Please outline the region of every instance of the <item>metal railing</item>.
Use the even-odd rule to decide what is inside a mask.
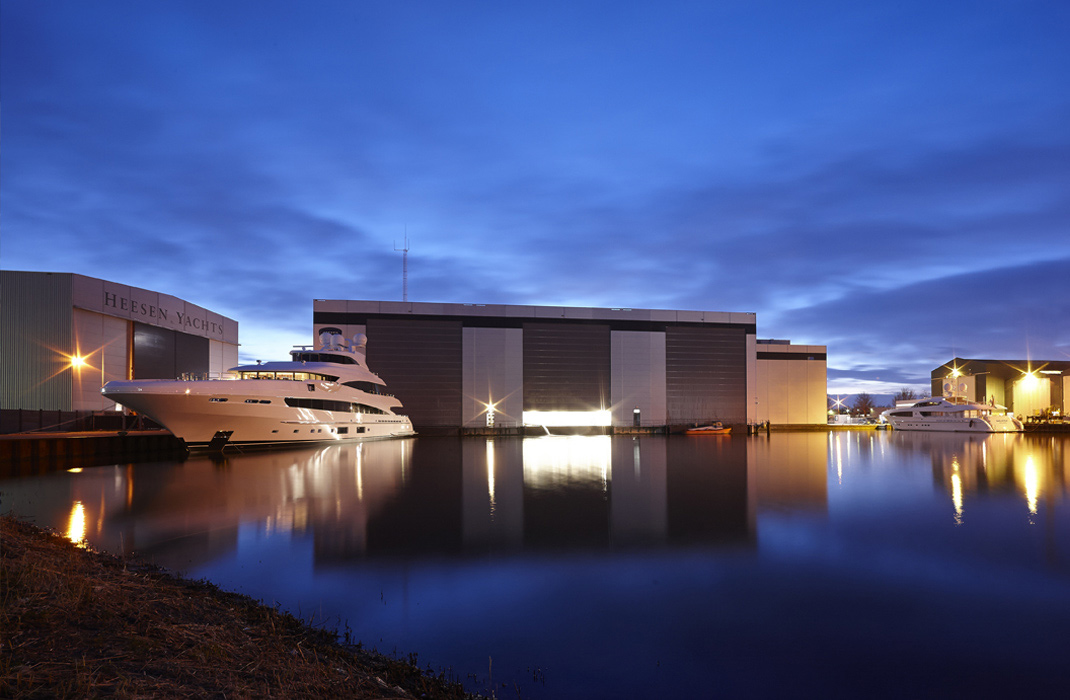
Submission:
[[[0,414],[0,434],[100,431],[143,430],[154,430],[162,428],[149,418],[139,415],[130,415],[115,411],[71,411],[44,409],[1,409]]]

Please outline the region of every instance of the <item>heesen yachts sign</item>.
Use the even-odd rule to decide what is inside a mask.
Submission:
[[[124,296],[117,293],[105,290],[103,294],[104,311],[113,310],[131,318],[142,320],[153,325],[168,327],[209,337],[223,338],[224,330],[222,323],[206,318],[206,311],[198,308],[199,314],[190,313],[187,308],[170,308]]]

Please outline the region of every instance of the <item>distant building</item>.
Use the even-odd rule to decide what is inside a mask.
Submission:
[[[955,358],[931,371],[932,396],[957,396],[984,403],[993,402],[1005,406],[1017,416],[1026,417],[1042,414],[1049,409],[1059,411],[1060,415],[1065,415],[1067,408],[1067,398],[1070,393],[1070,361],[1002,360]]]
[[[704,311],[452,304],[348,300],[314,300],[313,334],[332,328],[348,336],[368,334],[368,360],[402,402],[418,430],[523,426],[679,426],[718,420],[737,426],[765,419],[825,424],[824,348],[777,345],[761,363],[775,378],[764,382],[766,402],[759,399],[760,367],[754,314]]]
[[[238,363],[238,322],[173,296],[72,273],[0,271],[0,388],[0,402],[5,409],[96,410],[115,407],[99,393],[104,382],[115,379],[174,378],[184,375],[205,375],[222,372]]]

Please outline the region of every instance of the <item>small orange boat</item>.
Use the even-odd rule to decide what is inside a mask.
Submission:
[[[724,427],[720,421],[709,425],[690,428],[684,431],[686,435],[726,435],[730,433],[731,429],[730,427]]]

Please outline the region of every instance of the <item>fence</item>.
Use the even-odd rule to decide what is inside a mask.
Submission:
[[[129,415],[113,411],[78,411],[15,409],[1,409],[0,414],[0,434],[56,432],[109,431],[138,430],[155,430],[161,427],[149,418],[138,415]]]

